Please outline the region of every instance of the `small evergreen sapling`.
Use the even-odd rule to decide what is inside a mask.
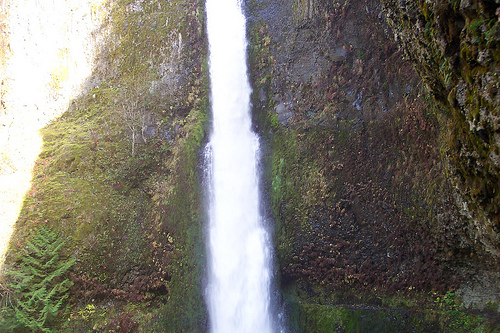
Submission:
[[[14,300],[11,307],[2,309],[1,313],[3,318],[0,322],[0,330],[5,329],[12,331],[30,329],[35,332],[54,332],[57,316],[63,312],[63,305],[68,296],[67,292],[73,283],[63,276],[74,263],[75,259],[61,260],[60,253],[65,241],[60,235],[48,227],[42,226],[37,232],[27,243],[26,253],[21,258],[19,268],[6,273],[10,280],[8,284],[14,296]]]

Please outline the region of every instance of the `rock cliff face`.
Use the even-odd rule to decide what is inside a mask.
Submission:
[[[463,163],[451,150],[451,133],[457,133],[454,113],[436,103],[432,94],[447,103],[449,93],[440,98],[433,86],[444,91],[449,75],[439,71],[424,74],[402,58],[418,53],[409,30],[394,30],[387,23],[395,15],[403,16],[399,1],[391,11],[379,1],[284,1],[279,3],[264,0],[250,2],[247,7],[250,18],[250,57],[256,124],[265,139],[268,149],[267,187],[272,205],[268,213],[276,222],[275,241],[282,287],[287,298],[296,306],[297,326],[306,332],[313,327],[318,331],[329,331],[319,323],[324,316],[341,317],[335,304],[360,304],[376,306],[414,305],[429,306],[438,296],[453,304],[472,295],[463,284],[475,274],[490,282],[489,274],[496,271],[495,238],[485,238],[485,220],[479,225],[480,208],[472,209],[473,201],[462,186],[457,192],[456,163]],[[498,287],[492,287],[487,300],[494,303],[499,301]],[[464,101],[475,99],[474,87],[470,86]],[[435,322],[420,330],[434,330]],[[421,43],[420,53],[431,52]],[[423,82],[435,82],[429,91]],[[464,214],[464,205],[472,210]],[[401,37],[394,39],[394,31]]]
[[[499,86],[500,54],[499,50],[500,34],[500,10],[498,1],[479,1],[464,0],[460,1],[383,1],[396,40],[401,44],[405,57],[411,62],[437,100],[451,114],[448,126],[444,126],[443,152],[447,165],[447,172],[457,190],[457,204],[461,206],[462,212],[470,221],[469,233],[488,251],[496,256],[500,255],[500,206],[499,181],[500,161],[499,157],[500,139],[500,107]]]

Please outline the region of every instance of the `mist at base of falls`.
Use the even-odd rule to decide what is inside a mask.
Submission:
[[[244,333],[263,333],[276,331],[271,308],[271,295],[272,265],[269,235],[263,225],[259,207],[259,174],[257,166],[259,158],[259,141],[257,135],[251,131],[250,100],[251,89],[248,81],[246,63],[246,32],[245,19],[238,0],[207,0],[206,4],[208,35],[210,47],[210,68],[212,99],[213,129],[207,151],[209,187],[208,272],[207,300],[211,332]]]

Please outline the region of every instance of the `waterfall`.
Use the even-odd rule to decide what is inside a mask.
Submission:
[[[210,47],[210,69],[212,98],[213,130],[208,147],[209,155],[209,189],[210,195],[208,247],[209,252],[207,298],[210,321],[211,332],[224,333],[264,333],[273,331],[270,310],[271,252],[267,233],[263,226],[259,206],[258,172],[259,146],[258,138],[251,128],[250,103],[251,89],[247,78],[246,57],[246,37],[245,18],[242,12],[240,0],[207,0],[206,4],[208,35]]]

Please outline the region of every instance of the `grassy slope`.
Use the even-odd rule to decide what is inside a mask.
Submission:
[[[72,290],[70,319],[66,324],[66,331],[105,330],[128,327],[145,331],[200,331],[205,324],[201,288],[202,235],[198,171],[198,149],[203,139],[207,113],[207,72],[205,66],[206,46],[203,34],[204,16],[202,3],[197,1],[148,2],[134,8],[134,1],[118,0],[103,5],[110,15],[102,30],[105,37],[92,80],[96,87],[73,102],[67,113],[43,129],[44,147],[33,174],[33,185],[27,196],[11,242],[11,264],[22,254],[24,240],[42,224],[52,225],[71,238],[65,253],[78,259],[71,276],[75,284]]]

